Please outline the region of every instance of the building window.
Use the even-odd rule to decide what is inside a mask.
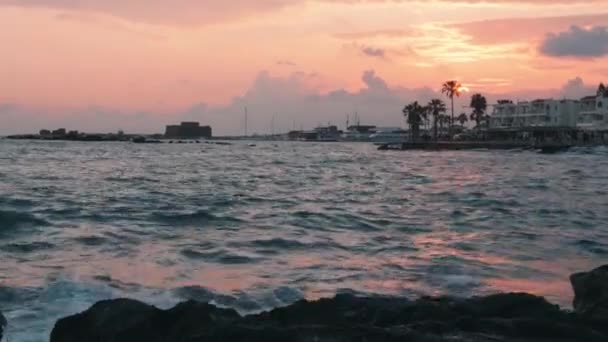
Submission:
[[[598,108],[602,108],[603,103],[602,102],[598,102],[598,106],[597,104]]]

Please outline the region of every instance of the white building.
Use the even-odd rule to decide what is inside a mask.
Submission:
[[[584,130],[594,131],[595,130],[608,130],[608,97],[602,96],[590,96],[582,99],[577,121],[577,128]]]
[[[539,99],[541,100],[525,101],[516,103],[506,100],[501,100],[494,107],[490,120],[490,128],[511,128],[534,127],[577,127],[577,116],[580,110],[580,101],[567,99],[560,100],[548,99]]]

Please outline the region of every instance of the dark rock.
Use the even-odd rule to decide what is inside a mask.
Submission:
[[[414,301],[402,298],[380,297],[361,298],[351,294],[338,295],[332,299],[323,299],[311,302],[303,300],[286,307],[259,314],[242,317],[234,310],[218,308],[212,305],[193,301],[184,302],[169,310],[162,310],[137,301],[123,299],[99,302],[85,312],[59,320],[51,333],[51,342],[93,341],[98,342],[175,342],[266,342],[283,341],[306,342],[353,342],[394,341],[429,342],[580,342],[608,342],[608,265],[589,272],[572,275],[571,279],[575,293],[575,313],[566,312],[540,297],[523,293],[500,294],[466,299],[424,297]],[[208,297],[206,291],[200,298]]]
[[[7,322],[6,318],[3,315],[1,311],[0,314],[0,340],[2,340],[4,329],[6,328]]]
[[[217,308],[212,305],[190,301],[182,303],[169,310],[164,311],[137,301],[124,299],[99,302],[85,312],[59,320],[56,324],[51,334],[51,341],[71,342],[82,341],[127,341],[131,342],[148,341],[184,341],[196,336],[208,334],[207,329],[214,329],[241,317],[234,310]]]
[[[51,342],[94,341],[98,342],[179,341],[198,342],[221,341],[232,342],[293,341],[298,342],[383,341],[446,342],[483,341],[525,342],[540,341],[569,342],[588,341],[608,341],[608,334],[599,331],[589,324],[549,303],[542,298],[526,294],[503,294],[469,299],[437,298],[422,298],[415,301],[398,298],[362,298],[351,295],[339,295],[332,299],[324,299],[317,301],[300,301],[292,305],[256,315],[241,317],[234,311],[192,301],[186,302],[166,311],[135,301],[119,300],[100,302],[85,312],[58,321],[51,335]]]
[[[115,300],[103,301],[97,303],[85,312],[61,319],[56,323],[51,335],[51,341],[56,341],[73,342],[90,340],[93,341],[113,341],[135,327],[142,326],[151,320],[154,316],[162,313],[162,311],[152,306],[137,301],[125,299],[119,299]],[[145,334],[146,330],[141,332]]]
[[[571,275],[570,279],[575,295],[573,305],[575,312],[585,318],[596,320],[602,320],[608,324],[608,265],[605,265],[589,272],[578,273]]]

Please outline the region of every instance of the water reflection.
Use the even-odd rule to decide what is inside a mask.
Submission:
[[[57,144],[50,142],[0,142],[0,155],[12,162],[0,164],[0,303],[11,320],[23,324],[16,328],[26,331],[33,311],[52,320],[99,299],[115,296],[132,296],[167,306],[183,298],[175,290],[190,286],[203,295],[244,310],[275,306],[302,296],[317,298],[343,291],[405,295],[435,294],[470,295],[501,291],[525,291],[546,296],[567,307],[572,297],[567,278],[570,273],[595,267],[608,256],[608,234],[603,228],[608,218],[608,198],[597,194],[608,193],[605,171],[608,167],[606,152],[554,155],[503,152],[379,153],[366,144],[260,144],[255,148],[240,146],[212,146],[182,145],[139,146],[120,144]]]

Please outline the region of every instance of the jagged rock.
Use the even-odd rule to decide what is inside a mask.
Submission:
[[[577,314],[587,318],[604,321],[608,326],[608,265],[604,265],[589,272],[578,273],[571,275],[570,279],[575,295],[573,306]]]
[[[51,334],[51,341],[71,342],[92,341],[127,341],[132,342],[179,341],[206,333],[205,329],[211,329],[222,325],[224,321],[231,321],[241,317],[234,310],[217,308],[212,305],[190,301],[182,303],[169,310],[164,311],[157,308],[134,300],[124,299],[99,302],[85,312],[59,320],[56,324]]]
[[[7,324],[7,320],[6,319],[3,315],[1,311],[0,314],[0,342],[2,339],[4,330]]]
[[[95,341],[100,342],[178,341],[199,342],[270,342],[274,341],[317,342],[393,341],[436,342],[492,341],[515,342],[551,341],[555,342],[608,341],[608,335],[541,298],[526,294],[500,294],[491,296],[466,299],[440,298],[422,298],[415,301],[399,298],[360,298],[353,295],[339,295],[332,299],[324,299],[317,301],[300,301],[292,305],[256,315],[241,317],[234,310],[220,309],[211,305],[190,301],[165,311],[139,302],[128,300],[102,301],[85,312],[58,321],[51,335],[51,342]]]

